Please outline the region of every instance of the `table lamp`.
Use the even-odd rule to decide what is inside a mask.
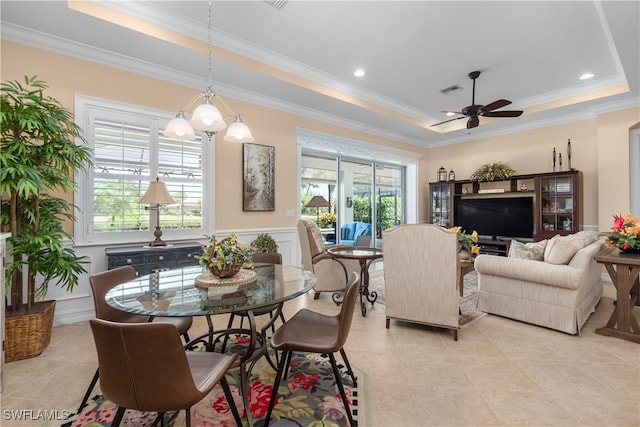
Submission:
[[[323,196],[317,195],[316,195],[307,203],[306,207],[316,207],[317,213],[317,221],[319,221],[319,208],[322,207],[330,207],[331,205]]]
[[[165,183],[159,181],[157,177],[155,182],[150,182],[149,186],[146,192],[139,201],[139,203],[153,205],[146,208],[150,210],[157,210],[156,217],[156,224],[154,233],[155,239],[152,243],[151,241],[148,246],[152,247],[161,246],[165,246],[168,244],[161,239],[162,233],[159,220],[159,208],[161,204],[172,204],[176,203],[169,193],[165,184]]]

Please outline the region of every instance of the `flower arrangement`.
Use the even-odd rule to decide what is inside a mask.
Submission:
[[[318,225],[321,228],[325,228],[330,227],[335,225],[337,219],[335,213],[324,212],[326,213],[323,213],[319,216]]]
[[[231,276],[239,271],[243,263],[251,258],[251,253],[250,246],[238,243],[238,234],[231,234],[229,237],[218,241],[214,235],[209,236],[209,242],[202,246],[202,255],[197,257],[200,265],[207,266],[213,274],[223,277]],[[227,270],[228,274],[224,275]]]
[[[495,179],[504,180],[508,179],[515,174],[515,170],[508,165],[502,162],[495,163],[488,163],[484,165],[479,168],[471,175],[470,180],[479,182],[484,181],[494,181]]]
[[[477,255],[480,251],[480,247],[478,245],[478,233],[474,230],[471,234],[467,234],[460,226],[450,227],[449,230],[456,232],[458,242],[457,249],[459,253],[462,250],[466,250],[473,256]]]
[[[633,250],[640,251],[640,220],[632,216],[631,212],[624,215],[614,215],[614,222],[610,233],[600,233],[606,237],[605,243],[607,247],[617,247],[623,250]]]

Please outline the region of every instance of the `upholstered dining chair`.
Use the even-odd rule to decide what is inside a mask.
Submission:
[[[355,426],[342,380],[336,361],[335,353],[339,351],[355,386],[356,378],[343,348],[348,337],[359,290],[359,274],[351,272],[352,280],[345,290],[345,294],[340,311],[337,315],[328,315],[305,309],[301,309],[289,320],[275,331],[271,339],[271,345],[274,350],[283,352],[280,358],[267,413],[265,418],[264,427],[268,426],[274,406],[278,396],[277,391],[282,378],[286,379],[293,351],[326,354],[329,358],[337,385],[351,426]]]
[[[219,382],[223,390],[237,425],[243,425],[225,377],[226,373],[238,356],[234,353],[230,355],[213,352],[185,351],[175,324],[160,322],[138,323],[117,323],[93,318],[90,322],[98,357],[101,387],[104,397],[118,406],[117,411],[111,426],[119,426],[126,408],[141,411],[158,412],[158,419],[163,426],[165,412],[185,410],[187,427],[191,425],[190,407],[203,399]]]
[[[383,231],[383,255],[386,308],[386,329],[390,327],[390,319],[451,329],[453,330],[453,338],[457,341],[459,325],[459,300],[458,277],[460,273],[460,262],[457,255],[457,233],[433,224],[403,224]]]
[[[184,338],[187,343],[189,340],[188,330],[192,326],[193,321],[192,317],[155,317],[152,319],[148,316],[130,313],[119,310],[112,307],[106,302],[105,297],[109,290],[118,285],[135,279],[137,276],[136,270],[131,266],[123,266],[113,269],[98,273],[90,276],[89,280],[92,292],[96,318],[121,323],[133,323],[160,322],[171,323],[175,325],[180,333]],[[99,370],[97,370],[78,409],[78,414],[86,404],[99,378]]]
[[[314,289],[314,299],[318,299],[321,292],[337,292],[342,291],[346,288],[348,279],[350,272],[360,272],[360,267],[358,261],[349,259],[337,260],[327,253],[320,229],[314,221],[306,220],[299,220],[297,225],[302,257],[303,268],[315,274],[317,280]],[[349,247],[344,245],[333,245],[330,247]]]

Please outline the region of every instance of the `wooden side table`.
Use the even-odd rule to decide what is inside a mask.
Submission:
[[[604,249],[595,256],[596,261],[604,265],[612,280],[617,292],[617,299],[615,308],[606,326],[596,329],[597,334],[621,338],[640,343],[640,325],[633,312],[633,308],[639,304],[640,284],[639,280],[640,268],[640,253],[625,253],[615,249]]]

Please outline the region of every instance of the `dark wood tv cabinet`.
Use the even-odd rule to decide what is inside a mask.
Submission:
[[[480,248],[480,253],[485,254],[501,256],[507,256],[509,249],[511,241],[509,240],[502,240],[482,239],[478,239],[478,245]]]
[[[468,199],[495,199],[497,204],[502,199],[517,197],[531,197],[533,201],[533,240],[538,241],[550,238],[557,234],[567,235],[581,230],[583,223],[582,182],[582,171],[572,170],[523,175],[514,175],[510,179],[487,182],[479,182],[464,180],[433,182],[429,183],[429,222],[449,228],[455,226],[457,201]],[[507,253],[510,242],[492,241],[486,240],[486,251],[498,254]],[[481,235],[483,230],[477,230]]]

